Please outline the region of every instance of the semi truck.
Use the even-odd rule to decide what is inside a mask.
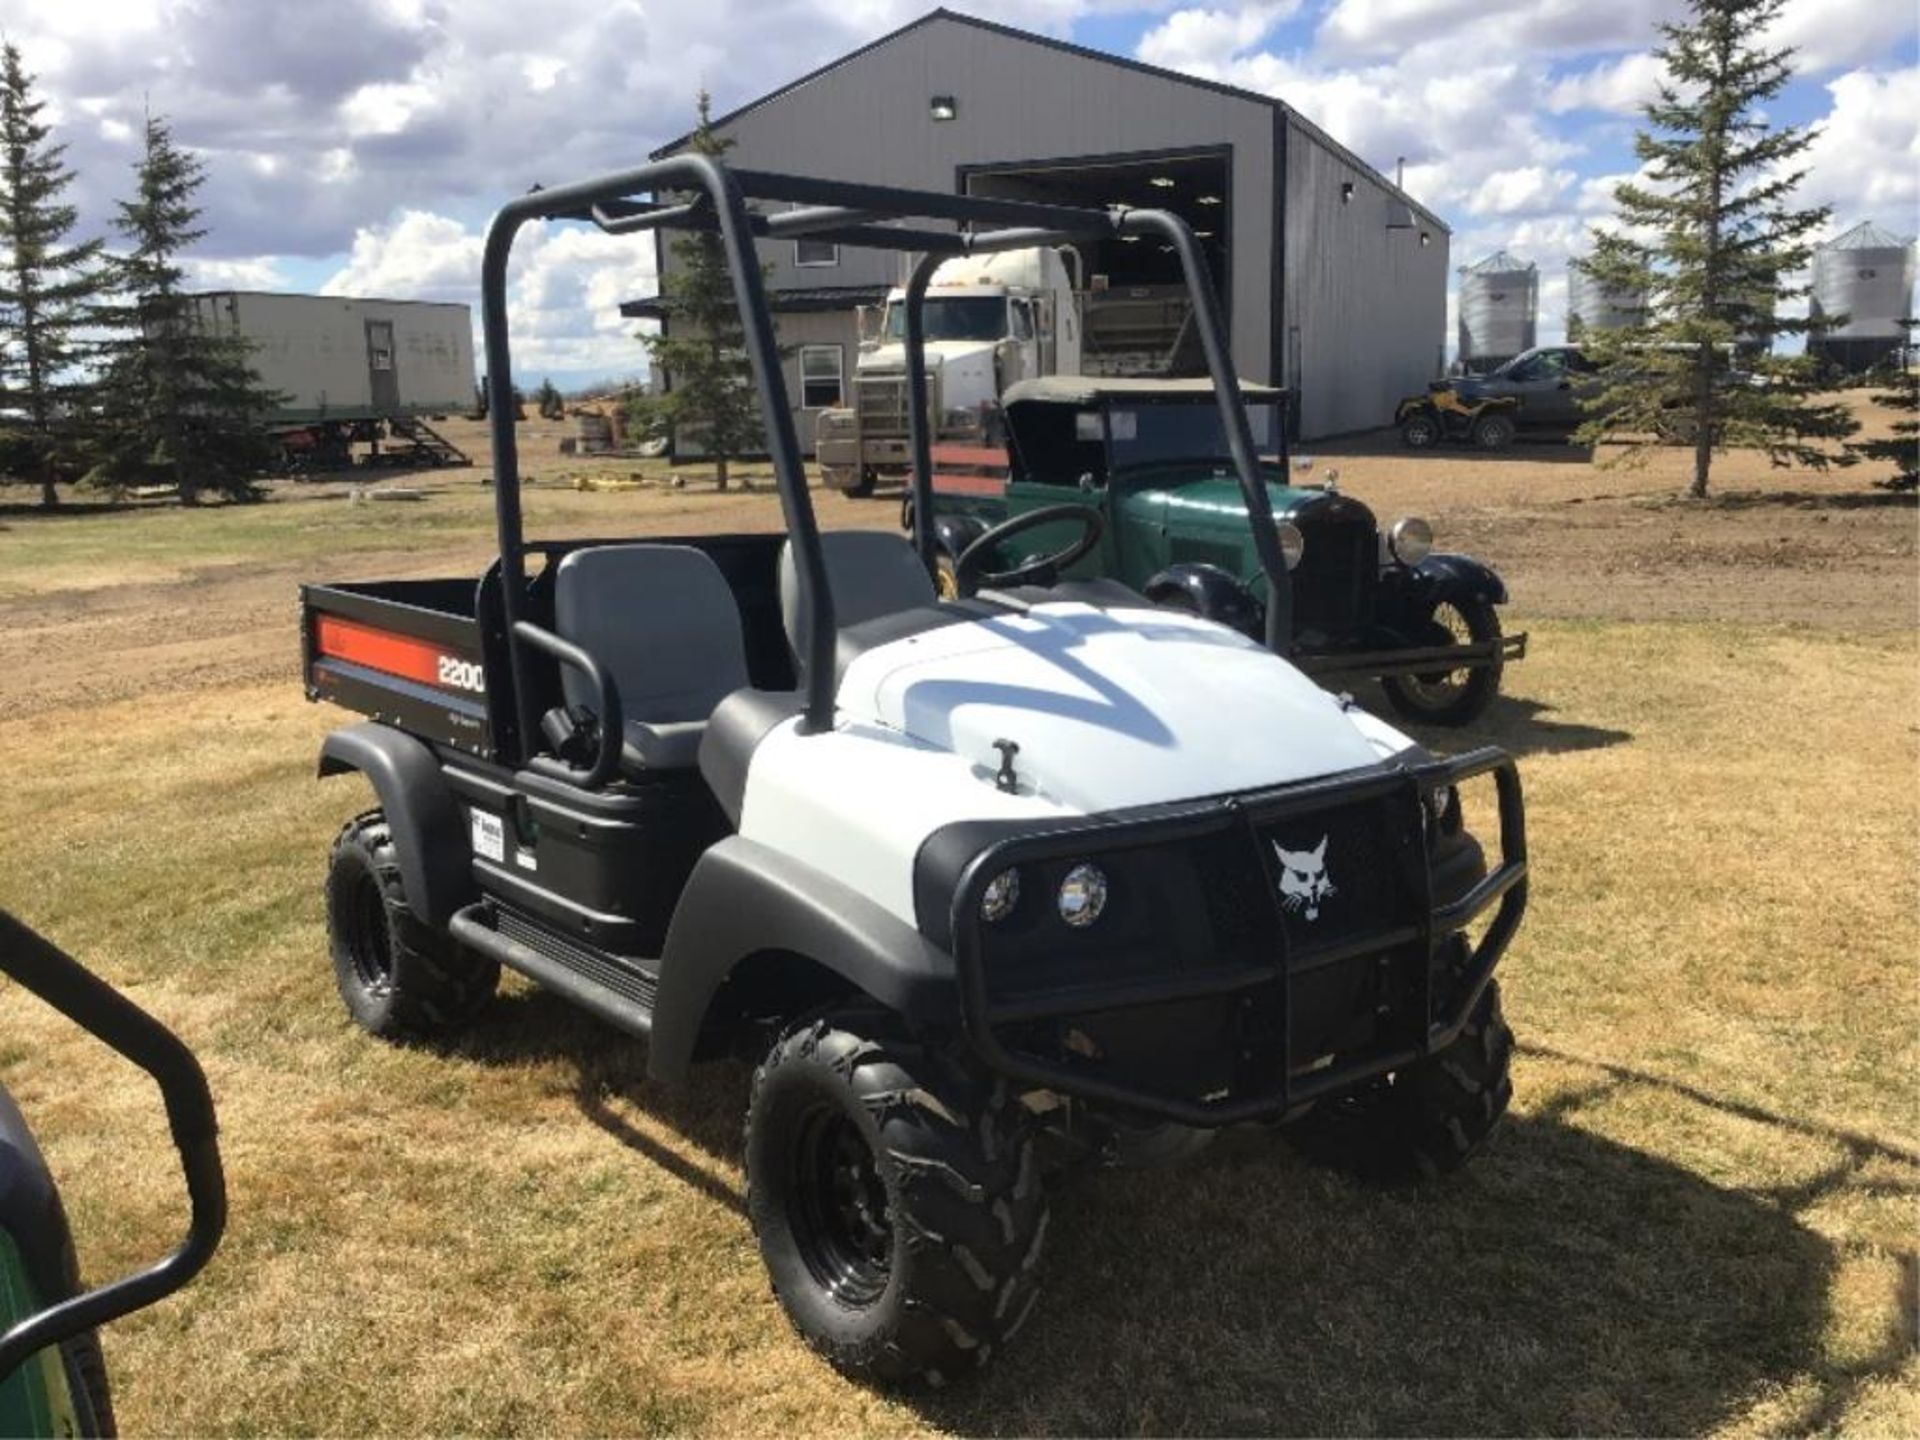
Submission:
[[[246,342],[251,365],[266,387],[279,393],[279,404],[268,417],[281,442],[283,467],[291,472],[342,468],[354,461],[354,445],[368,445],[365,463],[465,465],[469,458],[430,427],[429,419],[471,409],[476,392],[471,312],[466,304],[219,290],[189,297],[196,322],[209,332]]]
[[[923,303],[929,387],[928,407],[939,442],[995,449],[1001,444],[1000,401],[1007,388],[1023,379],[1080,375],[1161,377],[1195,371],[1200,356],[1191,342],[1191,304],[1182,286],[1110,287],[1102,274],[1080,289],[1078,251],[1061,245],[949,260],[936,268]],[[882,478],[904,479],[910,467],[904,346],[905,289],[895,286],[879,311],[862,317],[867,333],[853,378],[851,405],[822,412],[817,424],[814,456],[829,488],[866,496]]]

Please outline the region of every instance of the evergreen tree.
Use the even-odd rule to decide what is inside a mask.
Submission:
[[[1920,369],[1914,368],[1912,338],[1920,326],[1920,318],[1903,320],[1910,342],[1902,347],[1899,365],[1889,386],[1873,395],[1874,404],[1897,414],[1888,436],[1849,443],[1847,450],[1854,461],[1880,462],[1892,465],[1894,474],[1872,482],[1879,487],[1896,492],[1910,492],[1920,489]]]
[[[745,349],[744,325],[735,300],[729,268],[717,233],[689,232],[676,236],[670,249],[674,263],[663,278],[661,296],[665,321],[660,334],[640,336],[654,367],[665,374],[668,388],[661,394],[636,396],[630,407],[633,430],[642,435],[672,434],[677,440],[698,443],[714,460],[717,489],[728,489],[730,459],[765,446],[761,408]],[[698,125],[687,146],[695,153],[719,157],[734,143],[712,131],[709,94],[702,89],[698,98]]]
[[[1771,355],[1774,336],[1807,331],[1808,320],[1780,316],[1779,305],[1808,293],[1795,277],[1810,265],[1812,236],[1829,218],[1826,208],[1793,209],[1791,199],[1805,172],[1790,167],[1814,138],[1806,128],[1770,125],[1761,107],[1789,82],[1791,50],[1760,49],[1753,40],[1780,12],[1785,0],[1690,0],[1687,22],[1660,26],[1665,42],[1655,53],[1667,72],[1634,146],[1650,183],[1624,183],[1614,190],[1621,230],[1595,232],[1587,270],[1604,288],[1648,297],[1646,323],[1589,337],[1589,347],[1605,376],[1576,439],[1586,444],[1625,443],[1628,459],[1644,459],[1646,446],[1677,438],[1692,445],[1695,457],[1688,496],[1705,498],[1713,455],[1728,448],[1761,448],[1775,465],[1797,463],[1823,469],[1835,458],[1819,442],[1849,435],[1855,425],[1844,406],[1812,398],[1818,382],[1808,360]]]
[[[50,127],[39,119],[45,103],[33,97],[33,77],[25,71],[19,49],[10,41],[0,48],[0,249],[5,249],[0,278],[0,411],[8,434],[4,470],[39,481],[43,506],[57,506],[56,478],[71,467],[76,435],[73,413],[85,400],[86,386],[76,367],[84,357],[76,333],[107,281],[99,263],[100,241],[68,243],[77,212],[60,198],[74,176],[62,161],[65,145],[49,143]]]
[[[282,397],[264,388],[249,364],[249,344],[239,336],[220,332],[218,318],[201,312],[182,291],[181,253],[204,235],[194,197],[205,176],[201,161],[176,146],[163,119],[148,116],[133,199],[119,202],[115,226],[131,248],[115,260],[117,300],[96,310],[95,322],[118,333],[107,345],[94,482],[119,490],[135,484],[175,484],[182,503],[192,505],[210,491],[234,499],[258,498],[254,479],[272,460],[275,446],[264,424]]]

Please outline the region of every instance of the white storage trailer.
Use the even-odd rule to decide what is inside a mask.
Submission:
[[[246,339],[252,347],[251,363],[265,385],[286,397],[272,417],[276,423],[407,418],[465,412],[475,404],[476,382],[470,306],[460,304],[221,290],[192,296],[202,326]]]

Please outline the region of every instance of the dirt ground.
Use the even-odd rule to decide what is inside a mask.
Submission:
[[[1920,612],[1914,498],[1874,490],[1858,470],[1778,473],[1752,454],[1722,456],[1715,467],[1716,498],[1702,505],[1677,499],[1691,458],[1675,450],[1643,469],[1605,468],[1568,446],[1524,445],[1494,457],[1464,450],[1413,457],[1387,431],[1300,450],[1384,520],[1417,513],[1432,521],[1438,544],[1491,562],[1510,586],[1509,628],[1540,618],[1723,621],[1870,633],[1912,629]],[[474,469],[375,478],[372,485],[420,490],[418,505],[354,506],[368,521],[330,547],[327,527],[351,501],[353,482],[274,483],[269,507],[287,516],[288,544],[225,559],[217,539],[199,554],[187,539],[158,563],[115,553],[116,530],[148,523],[140,510],[53,521],[17,514],[1,524],[0,555],[18,554],[51,527],[89,526],[92,551],[13,587],[0,564],[0,694],[11,714],[293,675],[298,665],[294,602],[300,582],[477,573],[491,553],[491,451],[483,423],[454,419],[441,428],[476,459]],[[560,455],[564,423],[526,421],[520,431],[529,533],[639,535],[778,529],[781,520],[763,467],[745,466],[732,494],[715,494],[708,467]],[[892,528],[899,522],[897,493],[856,500],[819,490],[815,499],[825,526]],[[573,490],[581,477],[638,487],[604,492]],[[213,528],[207,517],[174,515],[175,529]],[[424,535],[415,522],[422,507],[443,523]]]
[[[1496,1146],[1452,1183],[1382,1192],[1308,1166],[1267,1135],[1236,1135],[1182,1170],[1092,1174],[1056,1187],[1045,1290],[1032,1322],[984,1380],[939,1393],[874,1391],[846,1383],[796,1341],[769,1292],[740,1198],[741,1068],[704,1066],[684,1091],[649,1083],[642,1049],[548,995],[514,981],[471,1031],[433,1045],[383,1046],[344,1019],[328,965],[320,888],[329,837],[368,800],[356,780],[314,781],[319,737],[353,716],[302,701],[297,675],[296,588],[303,580],[480,572],[493,543],[484,437],[455,421],[477,468],[375,481],[419,499],[362,503],[348,482],[275,486],[269,505],[38,516],[0,510],[0,898],[176,1028],[206,1066],[220,1110],[233,1221],[220,1254],[190,1289],[104,1336],[127,1433],[238,1434],[1722,1434],[1920,1434],[1920,999],[1913,964],[1920,947],[1920,666],[1915,509],[1850,474],[1778,476],[1742,456],[1722,461],[1714,503],[1677,504],[1685,456],[1640,472],[1600,469],[1565,449],[1409,457],[1384,435],[1324,447],[1319,462],[1383,516],[1425,513],[1443,545],[1481,555],[1504,573],[1533,646],[1475,731],[1420,734],[1439,749],[1490,740],[1519,756],[1527,795],[1532,899],[1500,979],[1518,1040],[1514,1107]],[[177,1240],[183,1198],[152,1086],[89,1039],[0,981],[0,1077],[30,1117],[65,1192],[89,1279],[147,1264]],[[561,426],[527,422],[530,532],[609,536],[775,528],[770,495],[714,495],[703,473],[557,455]],[[892,527],[898,498],[818,496],[824,524]]]

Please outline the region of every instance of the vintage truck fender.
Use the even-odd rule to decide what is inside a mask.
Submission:
[[[1496,605],[1506,603],[1509,597],[1504,583],[1492,568],[1471,556],[1449,553],[1432,553],[1414,567],[1391,566],[1382,574],[1380,587],[1381,619],[1390,623],[1423,615],[1428,606],[1444,601],[1467,601]]]
[[[734,993],[724,999],[742,1014],[775,1013],[787,1016],[851,992],[864,993],[913,1024],[957,1024],[959,1009],[952,958],[900,919],[854,890],[789,856],[734,834],[708,849],[697,863],[673,915],[662,958],[649,1052],[649,1074],[665,1083],[682,1081],[694,1057],[710,1011],[725,986]]]
[[[1194,605],[1202,616],[1256,637],[1260,636],[1264,613],[1261,605],[1232,574],[1220,567],[1209,564],[1188,562],[1172,565],[1152,575],[1141,592],[1156,605],[1181,597]]]
[[[407,901],[422,923],[443,929],[457,910],[479,897],[472,877],[470,836],[434,752],[416,737],[370,721],[334,731],[323,742],[318,768],[320,778],[357,770],[369,780],[389,822]]]

